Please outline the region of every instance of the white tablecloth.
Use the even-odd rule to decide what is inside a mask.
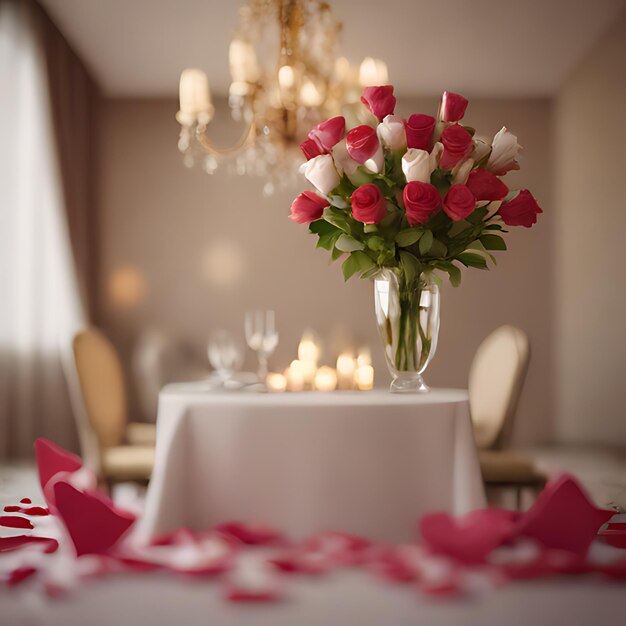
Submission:
[[[364,535],[370,538],[398,542],[414,539],[417,519],[425,512],[442,510],[460,514],[485,505],[484,492],[470,422],[467,392],[459,390],[436,390],[424,395],[397,395],[385,391],[278,394],[211,392],[187,385],[170,385],[160,394],[157,427],[156,462],[137,536],[144,539],[177,527],[206,528],[220,522],[233,520],[273,525],[296,539],[324,530],[340,530]]]

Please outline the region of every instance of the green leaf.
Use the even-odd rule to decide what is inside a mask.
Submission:
[[[373,235],[375,236],[370,236],[367,240],[367,247],[373,251],[382,251],[385,247],[385,240],[381,237],[377,235]]]
[[[450,238],[456,237],[465,233],[465,231],[469,231],[474,228],[474,227],[464,220],[460,220],[453,223],[447,234]]]
[[[363,279],[367,279],[371,278],[377,274],[380,270],[380,268],[378,267],[374,267],[367,271],[362,274],[361,274],[360,278]]]
[[[334,261],[341,257],[344,253],[340,250],[334,247],[333,248],[331,253],[331,257],[332,261]]]
[[[432,243],[431,247],[427,255],[428,256],[434,258],[440,258],[444,257],[448,254],[448,250],[445,244],[438,239],[434,239]]]
[[[329,232],[320,235],[316,247],[325,249],[330,251],[334,247],[336,242],[342,233],[340,230],[333,228],[333,230]]]
[[[423,234],[419,240],[419,251],[422,256],[428,253],[432,247],[434,238],[431,230],[424,230]]]
[[[456,266],[452,263],[447,261],[436,262],[435,267],[448,273],[450,281],[453,287],[458,287],[461,282],[461,270]]]
[[[363,243],[358,241],[352,237],[343,233],[338,237],[335,243],[335,247],[340,250],[344,252],[353,252],[358,250],[362,250],[366,247]]]
[[[412,245],[418,241],[422,236],[424,234],[424,230],[421,228],[411,228],[400,231],[395,238],[395,242],[401,247],[407,247]]]
[[[327,222],[347,233],[350,233],[350,218],[342,210],[332,207],[326,207],[323,212],[323,219]]]
[[[476,209],[471,213],[469,217],[466,218],[468,222],[476,225],[483,221],[484,217],[488,214],[488,207],[481,207]]]
[[[488,269],[487,263],[485,258],[481,255],[474,253],[469,252],[465,252],[457,255],[457,260],[464,264],[465,266],[469,267],[473,267],[481,269]]]
[[[399,253],[401,265],[407,284],[412,284],[421,272],[421,265],[418,259],[412,254],[401,250]]]
[[[379,229],[377,224],[365,224],[364,227],[364,232],[367,233],[377,233]]]
[[[309,224],[309,232],[320,235],[335,231],[337,228],[322,218],[318,220],[314,221]]]
[[[361,251],[356,251],[351,253],[349,257],[344,262],[342,266],[342,272],[346,281],[352,276],[357,273],[364,273],[371,269],[376,267],[376,265],[368,255]]]
[[[480,237],[480,242],[482,243],[486,250],[506,250],[507,248],[506,244],[503,238],[498,235],[492,234],[487,234]]]
[[[330,203],[334,206],[340,209],[346,209],[349,205],[347,201],[342,197],[338,195],[331,195],[333,196],[329,196]]]

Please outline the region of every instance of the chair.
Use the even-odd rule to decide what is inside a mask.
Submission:
[[[483,479],[488,488],[515,490],[519,509],[524,489],[529,488],[536,492],[542,489],[546,481],[546,476],[538,470],[531,458],[503,449],[508,441],[527,371],[530,357],[529,339],[523,331],[513,326],[505,325],[496,329],[481,343],[472,362],[469,379],[470,408]]]
[[[130,481],[146,482],[150,477],[154,461],[155,428],[153,424],[128,422],[127,396],[122,367],[119,357],[112,343],[100,332],[93,328],[87,328],[75,334],[72,343],[73,367],[68,378],[74,412],[76,416],[82,453],[86,463],[96,472],[101,480],[110,485],[117,482]]]

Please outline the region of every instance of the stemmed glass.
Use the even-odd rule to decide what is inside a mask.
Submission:
[[[219,382],[223,384],[230,379],[242,366],[244,356],[241,343],[237,342],[228,331],[220,330],[211,334],[208,346],[208,358],[210,363],[215,370]]]
[[[266,311],[257,311],[245,313],[245,335],[248,346],[256,353],[259,364],[258,373],[259,382],[264,383],[266,379],[268,371],[268,360],[275,350],[278,344],[279,336],[275,327],[275,312],[271,310]]]

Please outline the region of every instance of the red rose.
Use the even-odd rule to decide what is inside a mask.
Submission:
[[[332,148],[345,136],[345,118],[342,116],[336,116],[321,123],[311,130],[308,134],[309,139],[315,142],[319,147],[322,153],[329,153]]]
[[[519,226],[530,227],[536,223],[538,214],[543,212],[535,199],[528,190],[521,190],[517,196],[511,200],[502,203],[498,212],[505,224],[511,226]]]
[[[324,209],[331,204],[326,199],[311,191],[304,191],[294,200],[291,206],[291,212],[290,219],[298,223],[302,224],[311,222],[321,218]]]
[[[405,187],[403,193],[403,198],[408,222],[412,226],[424,224],[440,204],[441,200],[440,194],[432,184],[418,181],[411,181]]]
[[[466,158],[472,150],[473,146],[472,137],[464,127],[458,124],[454,124],[444,129],[441,136],[441,142],[443,143],[444,149],[440,160],[439,167],[445,170],[450,170],[458,163]]]
[[[476,199],[468,187],[461,184],[456,184],[449,189],[443,201],[443,209],[448,216],[454,221],[458,221],[463,219],[470,215],[474,210],[476,206]]]
[[[488,201],[500,200],[508,194],[509,190],[507,186],[496,176],[492,173],[482,168],[477,168],[470,173],[466,184],[475,197],[477,201],[490,200]]]
[[[413,114],[405,121],[405,125],[407,140],[407,148],[415,148],[428,151],[432,150],[432,137],[436,121],[434,117],[422,114]]]
[[[315,141],[311,139],[307,139],[299,146],[305,157],[307,161],[319,155],[323,154],[323,152]]]
[[[367,125],[360,125],[349,131],[346,136],[346,145],[348,153],[352,159],[361,164],[374,156],[380,146],[379,140],[375,129]]]
[[[456,122],[463,118],[468,104],[468,100],[460,94],[444,91],[440,104],[439,115],[439,119],[443,122]]]
[[[381,121],[388,115],[393,114],[396,103],[396,99],[393,94],[394,89],[393,86],[376,86],[372,87],[366,87],[360,100],[371,112],[375,116]]]
[[[374,184],[366,184],[356,189],[351,196],[352,214],[355,219],[366,224],[375,224],[380,222],[385,216],[387,211],[386,202],[380,189]]]

